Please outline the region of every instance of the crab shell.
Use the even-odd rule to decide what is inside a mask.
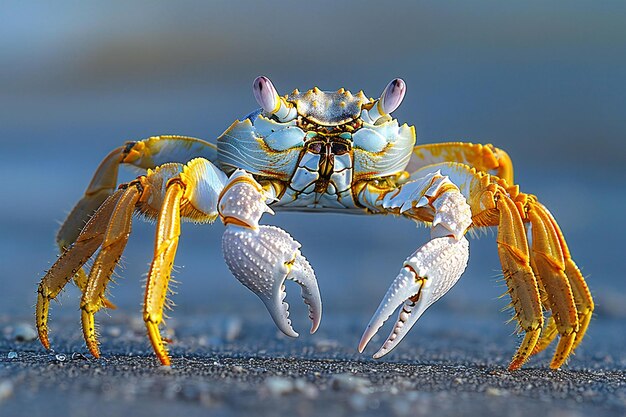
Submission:
[[[269,111],[263,108],[256,110],[241,120],[235,121],[217,140],[219,163],[227,174],[241,168],[258,177],[274,179],[289,182],[297,168],[299,161],[306,152],[305,148],[306,142],[320,132],[347,140],[350,145],[350,158],[353,166],[351,182],[373,178],[393,175],[403,171],[408,163],[416,140],[414,126],[402,125],[382,111],[381,99],[376,100],[366,97],[362,91],[354,95],[343,88],[337,91],[324,91],[314,88],[302,93],[294,90],[291,94],[277,98],[274,108]],[[279,111],[283,115],[282,119],[276,116]]]

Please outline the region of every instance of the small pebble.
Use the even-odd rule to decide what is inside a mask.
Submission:
[[[339,390],[363,393],[368,393],[370,390],[370,381],[364,378],[356,376],[352,374],[338,374],[333,376],[330,382],[332,389]]]
[[[281,377],[270,377],[265,380],[265,387],[270,395],[275,396],[281,396],[293,391],[294,387],[293,383],[290,379]]]
[[[318,396],[319,392],[318,388],[313,384],[310,383],[303,378],[299,378],[294,381],[293,386],[294,384],[294,390],[302,394],[307,398],[312,399],[316,398]]]
[[[507,391],[494,387],[488,387],[485,392],[486,392],[487,395],[496,396],[502,396],[507,395]]]
[[[106,332],[108,336],[115,338],[120,337],[122,333],[121,327],[113,326],[111,327],[106,328]]]
[[[13,337],[15,341],[22,342],[28,342],[33,341],[37,339],[37,333],[35,329],[29,324],[25,323],[21,323],[16,325],[13,331]]]
[[[8,359],[14,359],[18,358],[18,353],[14,351],[10,351],[7,356]]]
[[[88,360],[88,358],[83,354],[79,352],[73,352],[71,356],[71,359],[74,360]]]
[[[242,327],[242,320],[237,318],[232,318],[226,322],[225,331],[225,337],[226,341],[232,342],[238,338],[241,333]]]
[[[8,380],[3,380],[5,381],[0,381],[0,402],[1,402],[12,396],[14,387],[12,382]]]

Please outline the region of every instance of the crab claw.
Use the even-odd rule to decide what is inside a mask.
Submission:
[[[449,291],[459,279],[466,267],[469,256],[469,244],[465,236],[458,240],[451,237],[439,237],[431,240],[420,248],[406,260],[401,271],[391,285],[373,317],[370,321],[357,348],[362,353],[368,343],[398,307],[402,306],[396,322],[390,334],[382,346],[373,356],[376,360],[390,352],[406,335],[426,309]]]
[[[223,251],[225,260],[233,275],[245,286],[257,295],[264,303],[277,326],[282,332],[291,337],[297,337],[298,333],[294,331],[289,318],[289,305],[283,301],[286,296],[285,289],[285,280],[291,280],[300,285],[302,298],[307,306],[312,324],[310,332],[314,333],[320,325],[322,309],[320,293],[313,269],[305,258],[301,254],[299,249],[301,245],[282,229],[271,226],[260,226],[256,229],[233,225],[228,225],[223,236]]]

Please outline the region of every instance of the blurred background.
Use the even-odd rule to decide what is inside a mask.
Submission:
[[[597,320],[617,322],[626,318],[626,263],[623,243],[626,169],[626,4],[620,1],[559,3],[478,1],[453,3],[404,1],[385,3],[374,1],[261,2],[257,1],[20,2],[8,0],[0,5],[0,193],[0,315],[31,318],[37,282],[57,257],[53,236],[62,220],[82,194],[102,156],[121,143],[158,134],[181,134],[213,140],[233,121],[257,107],[250,88],[253,78],[261,74],[269,76],[281,93],[318,86],[329,91],[343,87],[376,97],[393,77],[403,77],[409,88],[404,102],[394,114],[400,121],[415,125],[420,143],[459,140],[494,144],[507,150],[514,160],[517,181],[525,192],[535,193],[554,213],[597,300]],[[348,314],[363,329],[405,258],[428,239],[428,230],[414,228],[410,221],[388,217],[280,213],[263,221],[286,229],[303,244],[303,252],[316,270],[327,316]],[[193,314],[266,315],[263,305],[230,275],[220,256],[221,223],[211,227],[185,224],[179,248],[175,318]],[[508,302],[497,297],[504,292],[493,232],[472,241],[470,264],[462,281],[422,319],[435,320],[443,311],[456,311],[477,322],[489,316],[503,322],[509,317],[499,311]],[[122,310],[140,315],[143,281],[152,253],[153,226],[137,220],[112,297]],[[53,315],[78,315],[78,293],[74,287],[61,296],[62,305],[55,305]],[[305,318],[301,302],[292,302],[295,317]],[[511,333],[514,326],[497,326],[493,332]],[[137,173],[122,171],[122,180],[132,179]],[[298,291],[292,285],[289,299],[296,301]]]

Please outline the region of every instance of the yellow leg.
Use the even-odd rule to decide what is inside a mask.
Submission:
[[[571,352],[574,340],[578,331],[578,314],[572,290],[565,272],[563,253],[560,242],[549,216],[541,205],[531,202],[528,214],[531,225],[533,241],[533,264],[536,274],[545,290],[547,297],[547,307],[551,310],[560,338],[557,348],[550,366],[554,368],[560,368]]]
[[[124,192],[119,190],[105,201],[87,223],[73,245],[61,255],[42,279],[39,285],[36,312],[36,322],[40,340],[44,347],[49,348],[48,332],[47,325],[50,300],[54,299],[82,266],[89,259],[102,243],[107,225],[117,203]]]
[[[155,242],[154,257],[150,269],[147,282],[144,303],[144,319],[149,337],[155,353],[163,365],[170,365],[170,359],[164,342],[159,331],[159,327],[163,317],[163,310],[166,300],[171,273],[180,234],[180,210],[181,202],[185,189],[180,180],[174,180],[169,182],[162,208],[157,221],[157,230]]]
[[[572,290],[572,293],[576,302],[576,306],[578,314],[579,327],[572,349],[575,349],[581,342],[585,334],[593,313],[594,307],[594,303],[591,294],[582,274],[572,258],[563,235],[557,223],[552,215],[546,208],[542,206],[545,215],[550,221],[558,238],[563,255],[565,266],[565,272]]]
[[[124,145],[113,150],[105,157],[96,170],[90,183],[84,195],[68,216],[57,234],[57,242],[60,248],[67,248],[74,242],[83,226],[92,214],[116,188],[119,168],[120,164],[127,164],[143,169],[152,169],[160,165],[170,162],[185,163],[195,157],[204,157],[211,161],[215,161],[217,156],[216,146],[196,138],[180,136],[164,135],[151,137],[144,140],[133,142],[128,142]]]
[[[495,173],[498,177],[503,179],[509,184],[514,184],[514,177],[513,166],[510,158],[506,152],[497,148],[490,144],[485,145],[461,142],[450,142],[446,143],[439,143],[419,145],[414,148],[412,157],[406,170],[411,173],[425,166],[445,162],[450,162],[461,163],[483,172],[488,173]]]
[[[520,346],[514,356],[509,366],[510,370],[518,369],[525,363],[532,353],[539,338],[543,322],[543,316],[538,286],[530,264],[529,250],[522,220],[515,204],[508,196],[500,194],[496,204],[500,215],[497,239],[498,251],[504,275],[515,312],[515,316],[521,328],[526,334]]]
[[[554,340],[558,334],[558,332],[554,318],[555,317],[550,316],[547,322],[542,330],[540,338],[532,353],[534,355],[539,353],[547,348]]]
[[[88,278],[88,283],[81,300],[81,318],[84,337],[87,345],[94,357],[99,358],[99,352],[95,326],[94,314],[101,308],[107,285],[126,245],[131,230],[132,216],[136,205],[141,195],[141,188],[137,182],[132,182],[124,192],[116,205],[105,233],[101,249],[96,258]]]
[[[117,186],[117,180],[119,165],[123,156],[124,147],[119,147],[112,151],[106,156],[97,169],[83,197],[76,205],[67,217],[60,229],[57,235],[57,244],[61,249],[65,249],[72,245],[78,236],[85,223],[99,206],[113,193]]]

